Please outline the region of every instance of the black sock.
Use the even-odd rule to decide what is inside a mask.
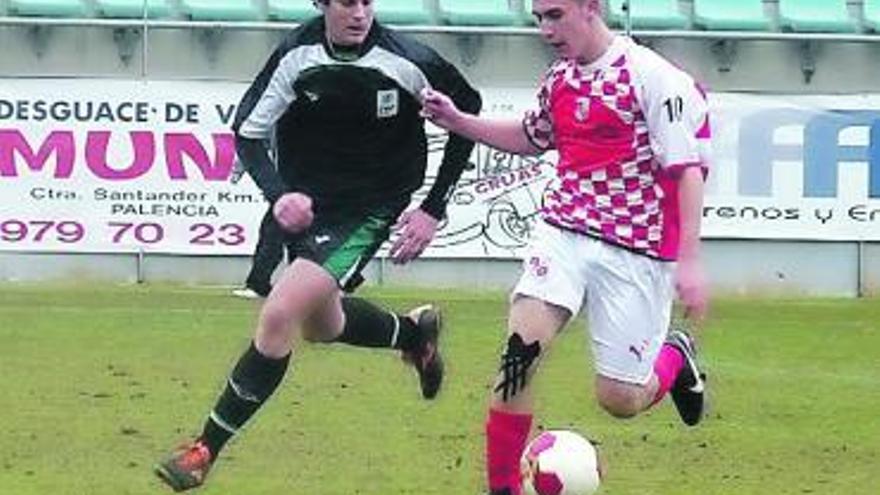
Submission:
[[[271,395],[280,383],[288,366],[291,354],[279,359],[275,359],[263,356],[252,343],[239,359],[230,377],[224,390],[204,426],[203,432],[200,438],[206,445],[215,459],[228,440],[235,435]]]
[[[345,323],[342,334],[335,341],[361,347],[392,348],[406,351],[414,349],[421,344],[420,334],[416,325],[408,316],[395,314],[385,310],[363,299],[352,297],[344,297],[341,302],[345,316]]]

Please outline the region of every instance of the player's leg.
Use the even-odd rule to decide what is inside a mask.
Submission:
[[[682,344],[667,342],[667,331],[670,319],[673,298],[672,275],[673,265],[649,259],[612,246],[602,246],[601,261],[590,266],[588,310],[593,349],[597,368],[596,393],[600,405],[614,416],[624,418],[632,417],[659,402],[689,368],[685,366],[688,358],[682,351]]]
[[[668,386],[669,393],[683,422],[690,427],[699,423],[702,419],[706,409],[705,394],[705,384],[706,376],[697,363],[696,350],[690,335],[680,328],[673,326],[670,331],[663,350],[670,354],[674,351],[678,351],[683,359],[683,364],[678,370],[674,378]],[[658,393],[654,402],[659,402],[664,395]],[[659,369],[658,365],[663,365],[659,357],[654,369]],[[667,358],[667,361],[671,361],[675,358]],[[671,377],[673,372],[667,371]]]
[[[509,316],[507,341],[493,393],[485,426],[486,436],[486,465],[489,488],[492,494],[520,495],[521,488],[519,459],[528,439],[532,423],[533,395],[530,383],[539,361],[554,337],[570,318],[579,311],[583,295],[583,280],[577,267],[578,259],[583,255],[573,246],[577,235],[539,223],[533,241],[524,259],[522,276],[515,289]]]
[[[416,312],[409,314],[399,314],[385,309],[365,299],[343,294],[340,291],[340,296],[330,301],[307,321],[303,331],[304,338],[310,342],[343,343],[359,347],[395,349],[405,351],[416,349],[423,342],[418,323],[418,317],[423,315],[427,310],[420,307]]]
[[[668,394],[672,396],[682,421],[692,427],[701,421],[704,411],[705,375],[697,365],[695,349],[689,336],[680,330],[672,329],[653,362],[653,373],[644,384],[631,383],[599,374],[596,378],[596,386],[597,396],[604,409],[613,415],[622,418],[632,417],[658,403]]]
[[[518,495],[521,490],[519,459],[528,439],[533,417],[533,396],[531,381],[538,368],[539,362],[555,336],[570,318],[569,310],[526,296],[516,296],[510,310],[508,326],[508,337],[493,390],[485,426],[486,436],[486,465],[489,488],[492,494],[507,493]]]
[[[176,452],[167,460],[156,467],[156,473],[175,490],[185,490],[201,485],[211,466],[228,440],[232,438],[269,398],[281,382],[289,363],[295,330],[306,318],[338,292],[335,280],[321,267],[308,260],[297,259],[285,270],[261,309],[254,340],[235,365],[224,389],[205,423],[202,433],[195,441]]]
[[[395,349],[401,351],[404,360],[412,364],[418,373],[423,397],[430,399],[436,396],[442,384],[443,362],[439,347],[439,337],[441,322],[439,311],[431,305],[421,306],[405,314],[399,314],[385,309],[367,300],[350,295],[332,298],[307,321],[304,333],[306,339],[319,342],[338,342],[360,347]],[[301,254],[317,262],[337,280],[339,287],[347,292],[353,292],[363,280],[361,272],[381,245],[388,237],[391,227],[398,216],[399,207],[379,208],[364,217],[347,219],[328,225],[320,225],[313,228],[305,245],[311,249]]]
[[[399,314],[385,309],[365,299],[349,296],[341,296],[312,317],[303,329],[305,339],[312,342],[341,343],[359,347],[394,349],[400,351],[404,360],[415,367],[419,377],[422,396],[432,400],[440,390],[443,377],[443,362],[439,347],[439,337],[441,326],[441,315],[432,305],[419,306],[406,314]]]
[[[271,208],[269,207],[261,222],[258,239],[253,256],[251,268],[245,281],[245,286],[243,290],[238,290],[234,293],[242,297],[247,297],[253,294],[263,298],[267,297],[272,288],[271,279],[274,272],[278,265],[282,260],[284,252],[284,235],[280,228],[275,221]]]

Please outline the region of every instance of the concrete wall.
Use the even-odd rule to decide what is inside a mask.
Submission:
[[[784,242],[707,240],[704,244],[706,269],[715,295],[737,295],[756,294],[786,296],[826,296],[837,297],[880,296],[880,243],[863,245],[859,264],[859,245],[854,243]],[[97,255],[0,253],[0,281],[47,281],[64,280],[136,283],[141,282],[172,282],[200,285],[241,285],[250,266],[250,258],[220,256],[202,257],[158,255]],[[433,287],[509,290],[518,279],[520,262],[512,260],[451,260],[422,259],[402,267],[381,259],[371,263],[365,271],[368,285],[426,286]]]
[[[260,67],[281,33],[254,31],[216,31],[177,29],[149,30],[145,46],[141,38],[134,38],[130,61],[123,61],[116,41],[124,32],[107,28],[58,27],[39,29],[17,26],[0,26],[0,89],[3,77],[38,76],[92,76],[121,78],[249,80]],[[817,45],[815,74],[808,84],[801,70],[801,43],[790,41],[738,41],[731,68],[721,72],[710,41],[651,38],[651,45],[708,83],[713,90],[801,93],[856,92],[880,92],[880,43],[821,42]],[[715,292],[854,296],[861,292],[880,294],[880,244],[865,245],[861,251],[856,243],[732,241],[714,240],[706,242],[706,259]],[[199,284],[238,284],[244,277],[250,261],[246,258],[149,256],[140,261],[134,255],[77,255],[0,253],[0,280],[48,280],[64,278],[91,278],[122,282],[171,280]],[[456,34],[416,34],[458,65],[477,86],[510,87],[533,87],[552,55],[535,35],[461,35]],[[374,283],[416,285],[509,288],[516,279],[519,263],[508,261],[454,261],[422,260],[404,269],[375,261],[367,271]]]

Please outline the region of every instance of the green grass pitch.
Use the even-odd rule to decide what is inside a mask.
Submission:
[[[706,422],[694,430],[681,426],[669,402],[634,420],[618,421],[601,412],[593,399],[592,368],[581,322],[577,322],[557,341],[538,380],[538,426],[578,429],[599,442],[611,469],[601,493],[612,495],[811,494],[876,495],[880,490],[880,305],[877,300],[799,300],[725,299],[714,302],[711,321],[702,338],[703,359],[709,371],[713,407]],[[257,304],[232,299],[225,290],[162,286],[87,286],[1,285],[0,290],[0,493],[7,495],[113,495],[166,493],[151,473],[152,465],[178,443],[197,433],[236,358],[250,340]],[[488,390],[503,339],[506,303],[504,293],[372,289],[363,293],[400,310],[428,300],[439,302],[446,316],[445,350],[449,364],[446,387],[434,403],[421,400],[415,375],[392,353],[337,346],[301,345],[280,391],[222,455],[201,494],[416,495],[477,495],[482,490],[482,423]]]

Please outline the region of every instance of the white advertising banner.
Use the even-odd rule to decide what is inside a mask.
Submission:
[[[132,81],[83,79],[0,79],[0,250],[68,252],[149,252],[191,254],[251,254],[267,203],[248,177],[235,185],[229,181],[234,161],[234,139],[229,129],[237,103],[247,86],[243,83]],[[760,239],[880,240],[880,96],[774,96],[711,94],[715,148],[704,212],[704,237]],[[448,215],[426,257],[516,257],[525,244],[540,208],[542,193],[552,177],[554,154],[520,158],[479,145],[451,200]],[[516,117],[535,103],[533,89],[483,89],[485,112],[498,116]],[[433,128],[429,134],[430,159],[427,189],[441,157],[445,136]]]
[[[235,157],[233,137],[228,128],[244,86],[237,84],[172,83],[72,79],[44,80],[0,79],[0,193],[3,205],[0,215],[0,250],[84,252],[132,252],[141,249],[148,252],[226,254],[249,252],[255,241],[256,227],[267,206],[253,184],[232,185],[229,180]]]

